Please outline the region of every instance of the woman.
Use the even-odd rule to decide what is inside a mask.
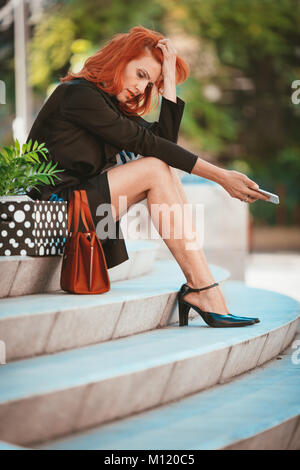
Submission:
[[[131,29],[128,34],[118,34],[99,51],[88,59],[79,74],[68,73],[43,106],[27,138],[45,143],[52,160],[65,171],[60,173],[61,181],[54,186],[57,196],[68,201],[74,189],[86,189],[95,226],[102,219],[98,217],[97,207],[104,203],[109,203],[109,220],[117,229],[117,237],[110,237],[96,232],[102,241],[108,267],[114,267],[129,258],[119,225],[124,210],[119,203],[119,196],[127,196],[127,210],[132,205],[146,198],[150,214],[156,228],[161,235],[161,221],[154,216],[153,204],[178,204],[183,211],[182,203],[187,203],[183,189],[174,169],[175,168],[212,180],[222,185],[231,196],[246,202],[253,202],[266,197],[257,192],[257,184],[241,173],[222,169],[204,161],[196,155],[177,145],[177,137],[184,106],[184,102],[176,96],[176,84],[184,81],[188,75],[188,66],[177,54],[170,40],[158,33],[139,26]],[[209,269],[198,239],[194,250],[185,249],[190,241],[186,234],[195,233],[191,216],[185,220],[182,238],[164,238],[165,242],[180,266],[187,280],[178,293],[180,325],[186,325],[190,306],[194,308],[211,327],[244,326],[254,324],[258,319],[233,316],[228,312],[224,298]],[[139,115],[148,113],[154,91],[162,95],[159,122],[148,123]],[[48,200],[53,190],[53,186],[43,186],[40,193],[33,189],[29,194],[32,198]],[[176,232],[178,221],[169,221],[171,233]],[[124,165],[128,159],[133,159]]]

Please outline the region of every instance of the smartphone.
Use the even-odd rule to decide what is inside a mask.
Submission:
[[[262,193],[263,194],[267,196],[269,196],[269,201],[265,201],[267,202],[270,202],[274,204],[279,204],[279,197],[275,194],[268,192],[259,188],[257,191]]]

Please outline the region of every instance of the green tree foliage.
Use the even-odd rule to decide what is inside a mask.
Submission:
[[[53,79],[53,75],[62,69],[70,59],[71,53],[71,47],[75,37],[75,29],[73,21],[61,14],[60,11],[56,11],[52,14],[46,15],[43,21],[36,26],[34,36],[30,45],[29,65],[30,69],[29,79],[32,86],[43,89],[50,84]]]
[[[58,76],[63,76],[68,70],[73,61],[84,59],[101,48],[103,43],[119,32],[127,32],[131,27],[141,23],[146,27],[156,27],[163,10],[158,1],[144,0],[142,7],[139,0],[116,0],[112,2],[105,0],[70,0],[57,3],[46,11],[41,22],[34,29],[33,36],[30,46],[30,83],[37,89],[44,90],[54,82],[58,83]],[[81,40],[83,46],[80,57],[73,57],[78,53],[76,43]]]
[[[185,136],[202,150],[210,154],[223,165],[245,172],[267,190],[278,192],[286,206],[286,218],[280,222],[296,221],[300,223],[300,132],[300,104],[293,104],[291,100],[293,81],[300,79],[300,0],[144,0],[141,4],[140,0],[113,0],[52,0],[51,6],[45,13],[39,24],[33,27],[30,48],[30,77],[35,90],[45,95],[72,66],[73,71],[117,32],[126,32],[133,26],[139,24],[167,33],[169,25],[184,33],[186,38],[196,40],[200,46],[189,80],[182,85],[180,92],[186,104],[182,127]],[[256,219],[274,223],[282,204],[278,208],[259,202],[250,206]],[[5,70],[14,70],[10,61]],[[298,209],[299,217],[297,221],[294,216]],[[214,67],[208,64],[212,60]]]
[[[201,134],[219,136],[218,147],[220,160],[234,168],[235,160],[244,160],[248,163],[250,175],[256,178],[257,182],[271,191],[285,187],[287,205],[291,212],[300,201],[300,132],[300,106],[291,102],[292,82],[300,76],[300,0],[184,0],[185,14],[181,20],[182,26],[192,34],[213,44],[219,60],[219,66],[216,74],[210,78],[222,90],[222,99],[210,105],[215,111],[210,110],[210,115],[215,114],[224,118],[211,121],[206,118],[208,110],[198,89],[189,120],[194,119],[201,128]],[[269,205],[255,204],[250,207],[255,214],[267,219],[271,222],[275,222],[275,209]],[[216,123],[220,123],[236,132],[221,134]]]

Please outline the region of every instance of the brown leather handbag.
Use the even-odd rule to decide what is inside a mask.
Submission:
[[[105,257],[101,243],[96,234],[95,227],[91,215],[87,197],[85,190],[74,190],[69,203],[68,214],[68,236],[65,244],[62,265],[60,283],[61,289],[76,294],[100,294],[110,290],[110,281]],[[78,232],[79,218],[80,215],[87,232]],[[73,221],[73,232],[71,232],[71,224]]]

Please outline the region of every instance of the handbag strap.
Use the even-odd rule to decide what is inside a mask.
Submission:
[[[95,227],[91,215],[88,201],[87,196],[85,190],[74,190],[72,196],[70,200],[68,212],[68,233],[72,232],[71,231],[71,225],[73,220],[73,232],[76,233],[78,232],[79,218],[80,213],[84,225],[87,232],[95,232]]]
[[[91,216],[89,205],[86,192],[85,190],[80,190],[81,202],[81,217],[85,226],[89,232],[95,232],[95,228],[93,220]]]
[[[70,235],[71,231],[71,225],[73,221],[73,232],[77,233],[78,230],[79,220],[80,198],[79,197],[78,191],[73,191],[69,204],[68,213],[68,232]]]

